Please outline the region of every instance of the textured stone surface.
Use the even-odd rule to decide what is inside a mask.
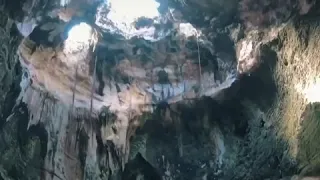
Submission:
[[[0,73],[0,179],[8,180],[23,179],[69,180],[74,179],[150,180],[201,179],[317,179],[320,165],[317,140],[319,129],[319,114],[317,90],[319,77],[318,46],[318,31],[319,23],[317,19],[319,3],[315,1],[261,1],[253,2],[249,0],[235,1],[161,1],[162,25],[151,23],[150,27],[158,27],[154,34],[147,34],[151,41],[141,38],[125,36],[118,31],[107,32],[105,27],[100,27],[93,18],[97,7],[101,22],[109,28],[115,28],[104,18],[109,9],[95,1],[27,1],[14,6],[5,0],[6,11],[0,13],[1,26]],[[94,40],[89,44],[70,44],[78,47],[72,49],[66,35],[68,30],[80,20],[84,20],[92,25]],[[18,30],[22,31],[23,38],[18,34]]]

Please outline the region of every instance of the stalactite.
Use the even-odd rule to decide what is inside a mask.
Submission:
[[[74,84],[72,90],[72,104],[71,109],[73,114],[74,107],[75,95],[75,94],[77,82],[77,78],[78,74],[77,76],[78,72],[78,64],[76,64],[74,78]]]
[[[198,95],[200,95],[202,90],[202,76],[201,61],[200,51],[199,40],[199,36],[197,31],[196,33],[197,43],[198,57],[199,73],[199,82],[200,86],[199,87],[199,91]]]
[[[93,128],[94,121],[93,123],[94,119],[93,117],[92,119],[93,104],[93,100],[95,85],[96,72],[97,66],[97,56],[95,56],[94,63],[93,81],[91,89],[90,105],[90,108],[89,115],[90,121],[92,132],[92,144],[93,142],[93,135],[94,127]]]
[[[154,61],[152,61],[151,74],[151,80],[152,90],[155,91],[153,79],[153,73],[154,65]]]
[[[78,64],[76,64],[74,77],[74,84],[72,90],[72,100],[71,111],[69,115],[70,120],[72,121],[77,118],[74,117],[75,112],[74,109],[75,96],[77,83],[78,69]],[[78,137],[78,136],[77,134],[76,139],[74,149],[76,149]],[[79,124],[78,122],[77,124],[77,128],[76,128],[78,132]]]

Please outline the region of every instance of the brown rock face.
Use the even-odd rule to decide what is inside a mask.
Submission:
[[[226,179],[317,179],[320,165],[317,138],[319,134],[319,112],[317,91],[319,82],[318,39],[319,22],[315,17],[319,3],[315,1],[252,1],[248,0],[206,1],[159,1],[161,13],[155,18],[140,18],[133,24],[120,26],[108,16],[110,8],[105,1],[25,1],[15,8],[6,0],[3,7],[10,10],[0,12],[0,41],[2,45],[0,51],[0,179],[52,180],[61,179],[127,180]],[[18,28],[22,33],[24,22],[31,22],[31,29],[25,29],[23,39],[19,34]],[[23,18],[14,16],[12,11],[18,11]],[[123,31],[126,26],[134,29]]]

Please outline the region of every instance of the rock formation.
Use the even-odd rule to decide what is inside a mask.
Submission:
[[[0,43],[0,80],[0,180],[105,180],[160,180],[269,179],[320,179],[320,144],[317,139],[320,134],[319,84],[320,80],[319,41],[319,27],[320,3],[314,0],[239,0],[209,0],[144,0],[131,1],[71,0],[2,0],[0,4]]]

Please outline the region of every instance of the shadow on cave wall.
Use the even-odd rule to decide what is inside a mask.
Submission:
[[[278,92],[273,75],[273,71],[278,60],[276,52],[271,49],[268,45],[264,45],[261,49],[261,55],[262,53],[261,59],[262,63],[256,71],[250,74],[250,76],[243,76],[240,83],[240,87],[238,96],[244,99],[248,99],[253,102],[257,104],[261,108],[264,110],[269,109],[272,104]]]
[[[200,179],[205,173],[209,179],[252,179],[279,178],[292,175],[296,172],[295,165],[290,161],[290,157],[284,153],[286,150],[284,145],[285,141],[279,140],[273,132],[271,128],[265,125],[265,119],[259,118],[255,119],[251,119],[246,111],[246,107],[242,105],[240,101],[235,100],[220,104],[209,98],[195,103],[191,106],[186,106],[180,107],[181,113],[179,118],[180,124],[180,129],[174,124],[164,123],[164,119],[159,116],[148,120],[142,129],[138,130],[137,135],[138,136],[147,134],[148,138],[144,147],[146,151],[145,157],[139,157],[140,160],[134,159],[130,162],[137,165],[127,165],[125,173],[134,171],[137,176],[138,172],[146,171],[147,167],[164,176],[169,172],[174,179]],[[216,148],[210,139],[210,130],[218,126],[221,130],[226,139],[225,144],[226,147],[232,146],[232,141],[228,142],[230,135],[239,142],[238,151],[230,151],[228,156],[235,156],[236,159],[226,160],[226,163],[231,162],[232,165],[227,164],[223,166],[223,173],[216,175],[217,167],[209,164],[215,161],[216,154],[211,150]],[[179,151],[179,140],[181,134],[182,136],[182,143],[184,147],[182,157]],[[205,113],[209,115],[209,124],[203,120]],[[200,168],[201,164],[206,168]],[[144,163],[140,162],[142,158]]]
[[[157,169],[153,167],[150,163],[145,160],[140,153],[138,153],[133,160],[129,161],[126,165],[125,170],[124,170],[122,179],[125,180],[136,180],[142,177],[146,180],[162,180],[161,175],[157,170]]]
[[[20,93],[21,89],[20,85],[22,70],[20,64],[21,63],[16,63],[16,65],[14,67],[14,77],[15,79],[11,85],[8,93],[5,97],[5,99],[2,107],[2,111],[0,117],[0,129],[1,129],[5,122],[12,112],[12,110],[16,103],[16,101],[15,101],[18,97]]]
[[[139,138],[139,136],[148,136],[144,145],[140,142],[135,142],[134,146],[139,146],[146,151],[143,157],[140,153],[130,162],[137,164],[136,167],[143,168],[144,170],[139,170],[132,165],[128,166],[125,172],[133,171],[137,171],[141,172],[147,169],[152,167],[154,172],[163,176],[170,176],[175,179],[184,179],[201,178],[204,174],[204,170],[198,166],[201,165],[206,164],[209,158],[213,159],[215,155],[215,151],[212,151],[214,146],[210,138],[210,129],[214,124],[222,122],[228,111],[227,107],[221,106],[216,102],[209,98],[205,98],[196,101],[190,105],[188,104],[178,104],[177,110],[171,106],[166,106],[158,107],[152,115],[146,122],[142,128],[138,129],[135,138]],[[150,165],[139,165],[143,158],[144,163]],[[165,116],[166,112],[170,112],[170,118]],[[208,116],[207,122],[205,116]]]
[[[3,156],[0,156],[0,160],[3,166],[4,170],[8,173],[8,177],[15,179],[37,179],[41,174],[45,156],[46,156],[48,136],[43,124],[39,124],[32,126],[28,129],[29,117],[28,108],[26,104],[21,102],[15,106],[9,119],[3,126],[3,130],[0,133],[0,154]]]
[[[20,86],[22,71],[22,69],[19,62],[18,61],[16,56],[13,52],[17,52],[18,45],[21,39],[20,33],[16,27],[17,26],[12,26],[10,30],[10,36],[15,37],[17,38],[12,38],[9,44],[8,44],[4,41],[2,45],[5,50],[6,47],[9,53],[7,57],[1,57],[0,55],[0,58],[5,58],[0,60],[1,63],[6,65],[8,69],[4,69],[2,66],[0,71],[4,71],[6,75],[1,79],[1,83],[3,84],[0,85],[1,89],[0,92],[3,97],[0,99],[4,98],[4,101],[1,101],[0,107],[1,114],[0,115],[0,131],[6,120],[10,115],[12,112],[12,110],[15,105],[16,101],[15,101],[19,95],[21,90]],[[0,21],[0,26],[4,27],[5,25],[6,27],[6,21],[2,22],[2,18]],[[0,17],[6,17],[4,16],[3,16],[0,12]]]
[[[152,167],[164,177],[169,173],[172,178],[177,179],[200,179],[207,174],[209,179],[223,178],[223,174],[215,174],[219,167],[214,165],[216,158],[215,144],[212,140],[212,130],[218,127],[223,132],[220,134],[227,134],[231,133],[238,137],[242,138],[246,135],[248,126],[247,121],[248,117],[244,113],[245,110],[240,101],[234,101],[230,100],[221,104],[210,98],[204,98],[195,101],[190,104],[178,104],[176,108],[169,106],[158,107],[152,116],[146,122],[142,128],[138,129],[136,135],[139,136],[147,135],[146,144],[141,148],[146,150],[144,157],[139,158],[146,158],[145,163],[149,163],[148,166]],[[166,111],[170,113],[171,121],[165,117]],[[128,166],[127,171],[132,168],[136,171],[132,166]],[[135,141],[135,145],[140,144]],[[205,169],[200,167],[205,165]],[[137,161],[135,158],[131,161]]]

